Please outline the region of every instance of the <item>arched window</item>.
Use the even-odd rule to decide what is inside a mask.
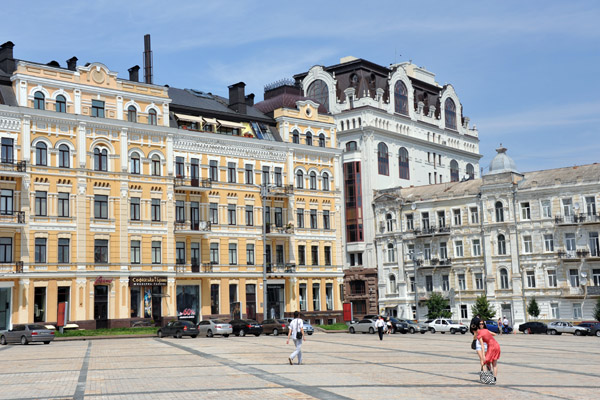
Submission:
[[[504,222],[503,207],[503,206],[502,202],[498,201],[495,204],[495,210],[496,218],[496,222]]]
[[[319,147],[325,147],[325,136],[322,132],[319,136]]]
[[[161,174],[161,160],[159,156],[155,154],[155,155],[152,156],[151,167],[152,171],[151,171],[153,176],[160,176]]]
[[[475,178],[475,174],[473,165],[469,163],[466,166],[466,171],[468,179],[470,180]]]
[[[394,228],[393,227],[393,217],[392,215],[388,213],[385,218],[386,220],[386,224],[387,232],[392,232]]]
[[[102,149],[96,148],[94,150],[94,169],[97,171],[107,171],[107,158],[108,154],[106,149]]]
[[[506,244],[505,237],[503,234],[499,234],[497,238],[498,242],[498,255],[506,255]]]
[[[34,95],[34,108],[36,109],[45,110],[45,97],[43,93],[39,91],[36,91]]]
[[[500,269],[500,289],[509,289],[509,285],[508,274],[507,270],[505,268],[501,268],[503,269]]]
[[[317,181],[316,172],[312,171],[309,175],[310,189],[312,190],[316,190],[317,188]]]
[[[326,172],[324,172],[322,176],[322,190],[325,191],[329,191],[330,189],[329,174]]]
[[[130,161],[130,173],[135,174],[140,174],[140,158],[138,154],[134,152],[131,156]]]
[[[322,105],[329,111],[329,92],[327,86],[323,80],[316,80],[312,83],[311,83],[306,92],[306,97],[307,97]]]
[[[445,102],[445,124],[446,128],[456,130],[457,128],[456,115],[456,108],[455,104],[453,100],[449,98],[447,98]]]
[[[148,124],[151,125],[157,125],[157,114],[156,110],[152,109],[148,111]]]
[[[296,130],[295,129],[292,133],[292,139],[293,143],[298,144],[300,143],[299,134],[300,133]]]
[[[389,278],[389,292],[392,293],[396,293],[397,291],[396,280],[394,275],[390,275]]]
[[[65,144],[61,144],[59,147],[59,167],[65,168],[69,168],[70,166],[70,152],[69,147]]]
[[[128,122],[137,122],[137,110],[134,105],[130,105],[128,108],[127,113],[127,118]]]
[[[36,145],[36,165],[43,166],[47,166],[47,146],[46,144],[42,142],[38,142]]]
[[[393,244],[391,243],[390,242],[387,246],[387,256],[388,262],[395,262],[395,249]]]
[[[306,145],[312,146],[312,134],[309,132],[307,132],[306,135]]]
[[[450,181],[453,182],[458,182],[459,180],[459,169],[458,164],[456,160],[452,160],[450,163]]]
[[[304,176],[302,171],[300,170],[299,169],[296,173],[296,184],[297,188],[302,189],[304,186]]]
[[[66,111],[66,99],[63,95],[59,95],[56,97],[55,108],[56,112],[61,112],[65,113]]]
[[[346,151],[356,151],[357,149],[357,142],[355,141],[351,141],[346,143]]]
[[[382,142],[380,142],[378,146],[378,171],[380,175],[389,175],[389,167],[388,148],[386,144]]]
[[[408,115],[408,102],[407,89],[402,81],[398,81],[395,85],[394,92],[395,108],[395,112],[401,114]]]
[[[408,150],[403,147],[399,149],[399,178],[409,180],[410,178],[410,174],[409,161]]]

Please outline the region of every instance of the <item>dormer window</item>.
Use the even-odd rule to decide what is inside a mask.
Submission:
[[[456,113],[456,107],[454,102],[452,99],[448,98],[445,102],[445,125],[447,129],[451,129],[456,130],[457,128]]]
[[[408,102],[407,89],[402,81],[398,81],[395,85],[394,91],[395,111],[397,113],[408,115]]]

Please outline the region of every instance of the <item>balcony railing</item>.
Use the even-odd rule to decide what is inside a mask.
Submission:
[[[415,234],[418,236],[425,236],[434,235],[436,232],[436,227],[432,225],[417,231],[415,231]]]
[[[0,163],[0,170],[2,171],[23,172],[27,172],[27,165],[26,161],[6,160],[1,160]]]
[[[176,221],[174,224],[175,231],[195,231],[204,232],[211,231],[211,221],[191,221],[187,220],[185,221]]]
[[[0,214],[0,223],[11,223],[24,224],[25,222],[25,212],[23,211],[18,211],[8,214]]]
[[[174,179],[174,187],[189,187],[209,189],[212,187],[212,181],[208,179],[186,178],[179,177]]]
[[[274,224],[267,224],[266,227],[266,233],[269,234],[293,234],[294,232],[294,227],[292,226],[277,226]]]
[[[566,216],[559,215],[555,216],[555,223],[558,225],[570,225],[584,223],[589,223],[600,222],[600,215],[593,213],[582,213]]]
[[[272,185],[274,186],[267,186],[268,190],[267,191],[268,195],[291,195],[294,193],[294,189],[293,185],[284,185],[278,186]]]
[[[276,263],[274,264],[267,264],[267,273],[295,273],[296,271],[296,264],[290,263]]]

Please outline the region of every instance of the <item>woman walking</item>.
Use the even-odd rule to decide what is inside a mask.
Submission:
[[[485,358],[482,362],[481,366],[483,370],[484,364],[491,371],[493,367],[494,382],[493,380],[492,384],[496,383],[498,369],[497,368],[497,362],[500,357],[501,352],[500,347],[498,343],[494,338],[495,334],[484,327],[486,326],[484,321],[480,321],[477,333],[477,338],[482,348],[485,348],[485,344],[488,348],[484,350],[485,354]]]

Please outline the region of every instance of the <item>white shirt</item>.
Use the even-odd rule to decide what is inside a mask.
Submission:
[[[299,318],[295,318],[290,324],[290,328],[292,329],[292,335],[291,333],[292,338],[296,338],[297,331],[298,332],[302,332],[303,326],[303,320]]]
[[[382,319],[378,319],[375,324],[375,325],[377,328],[382,327],[386,326],[385,325],[385,323]]]

